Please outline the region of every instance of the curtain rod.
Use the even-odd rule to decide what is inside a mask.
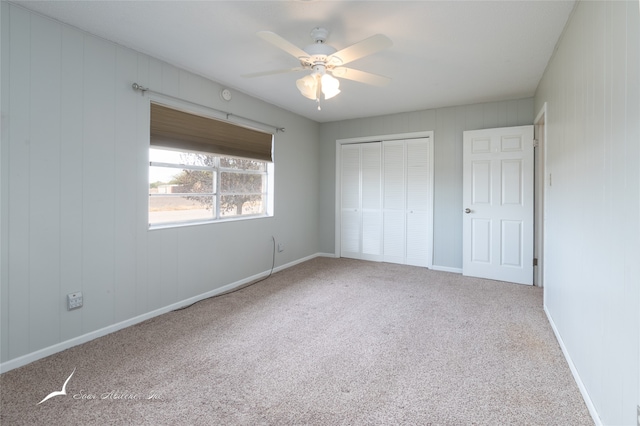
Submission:
[[[203,105],[182,99],[146,88],[134,82],[131,87],[136,91],[140,91],[143,95],[146,92],[154,93],[162,96],[172,98],[182,102],[187,102],[196,106],[206,108],[221,114],[225,114],[227,121],[232,116],[240,118],[242,120],[246,121],[263,126],[274,128],[276,133],[280,132],[282,133],[286,132],[284,127],[279,127],[265,123],[224,111],[209,107],[210,106]]]

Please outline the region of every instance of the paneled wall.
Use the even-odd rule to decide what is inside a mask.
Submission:
[[[535,95],[536,112],[546,103],[547,151],[545,246],[545,308],[568,355],[594,417],[606,425],[636,425],[636,406],[640,401],[640,326],[640,178],[639,3],[634,0],[615,2],[579,1]]]
[[[525,125],[532,124],[535,117],[532,98],[518,100],[497,102],[442,108],[385,116],[357,119],[321,124],[321,132],[320,207],[320,247],[322,252],[335,252],[335,149],[336,140],[359,137],[407,133],[423,131],[434,131],[434,254],[433,265],[438,268],[457,271],[462,267],[462,132],[468,130]]]
[[[68,341],[269,271],[272,261],[272,235],[287,248],[276,256],[276,267],[318,254],[318,124],[235,91],[232,102],[225,103],[218,95],[221,85],[2,1],[2,142],[0,154],[1,190],[1,324],[0,361],[5,362],[48,350]],[[148,231],[147,209],[149,125],[148,98],[131,89],[133,82],[185,100],[287,129],[275,136],[275,217],[269,218]],[[65,307],[66,293],[83,291],[84,308],[68,312]]]

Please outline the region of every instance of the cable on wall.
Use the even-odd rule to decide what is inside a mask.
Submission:
[[[185,306],[172,310],[171,312],[181,311],[191,307],[200,302],[211,299],[231,294],[254,285],[261,282],[266,280],[272,276],[274,269],[275,265],[276,245],[275,237],[272,236],[273,247],[272,248],[272,263],[270,271],[267,276],[232,290],[216,295],[211,296],[197,301]]]
[[[225,116],[227,121],[231,121],[229,117],[235,117],[250,124],[255,124],[260,126],[273,128],[276,133],[280,132],[281,133],[285,133],[285,128],[276,126],[258,121],[245,117],[228,112],[216,109],[211,107],[186,100],[177,97],[152,90],[146,87],[144,87],[135,82],[132,85],[133,90],[141,92],[144,95],[146,92],[153,93],[180,101],[189,103],[198,107],[206,108],[213,111],[217,113]]]

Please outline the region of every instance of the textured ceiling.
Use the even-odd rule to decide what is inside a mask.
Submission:
[[[519,98],[532,96],[574,5],[574,1],[515,1],[13,1],[22,6],[99,36],[165,61],[319,122],[324,122],[457,105]],[[391,85],[380,88],[346,80],[341,81],[341,95],[324,102],[319,112],[314,102],[301,96],[295,86],[295,80],[303,76],[302,72],[273,75],[250,79],[240,77],[249,73],[296,67],[297,60],[255,35],[258,30],[272,30],[301,48],[312,42],[309,33],[316,26],[326,27],[330,32],[327,42],[338,50],[377,33],[386,34],[393,42],[393,47],[350,63],[348,67],[392,77]]]

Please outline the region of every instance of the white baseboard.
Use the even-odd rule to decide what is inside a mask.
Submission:
[[[301,258],[280,266],[274,268],[273,272],[277,272],[291,267],[296,265],[313,259],[317,257],[334,257],[333,254],[321,253],[315,253],[315,254]]]
[[[316,257],[324,257],[335,258],[339,258],[339,256],[337,254],[333,253],[317,253]]]
[[[562,351],[580,391],[591,416],[596,426],[602,426],[603,424],[591,399],[586,389],[566,347],[549,311],[548,310],[545,304],[543,308]]]
[[[430,269],[438,271],[449,272],[453,273],[462,274],[462,268],[458,268],[448,267],[444,266],[432,265]]]
[[[76,337],[16,358],[12,359],[0,364],[0,374],[9,371],[70,348],[90,341],[174,310],[217,295],[230,291],[259,279],[267,277],[271,271],[269,270],[207,292],[169,305],[126,320]],[[332,254],[320,253],[311,255],[274,268],[273,273],[277,272],[317,257],[336,257]]]

